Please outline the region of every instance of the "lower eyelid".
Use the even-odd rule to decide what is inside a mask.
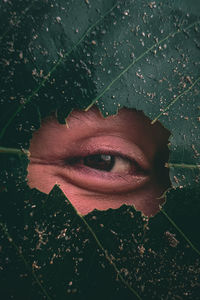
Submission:
[[[63,165],[56,173],[57,176],[60,177],[67,182],[69,182],[74,185],[87,190],[103,193],[110,193],[114,194],[127,192],[132,191],[141,187],[145,184],[150,180],[150,176],[144,173],[138,174],[137,175],[123,174],[102,172],[97,170],[85,167],[79,166],[68,166],[63,168]]]
[[[146,171],[139,172],[135,174],[122,174],[106,172],[102,172],[97,170],[85,167],[65,165],[62,160],[58,160],[50,162],[35,158],[31,158],[31,163],[35,164],[52,166],[53,168],[51,172],[54,176],[58,178],[58,183],[60,178],[67,183],[71,183],[72,185],[77,186],[85,190],[97,192],[104,194],[117,194],[131,192],[134,190],[142,188],[150,181],[151,177]]]

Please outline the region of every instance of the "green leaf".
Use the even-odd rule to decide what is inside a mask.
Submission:
[[[198,280],[200,272],[199,265],[199,197],[200,155],[199,151],[200,69],[200,32],[199,3],[193,0],[189,6],[188,1],[133,1],[79,0],[19,1],[0,1],[0,35],[1,53],[0,152],[1,170],[0,176],[1,210],[0,217],[2,266],[0,270],[2,277],[1,295],[6,294],[4,298],[25,299],[115,299],[199,299],[200,288]],[[33,132],[39,128],[41,120],[55,110],[60,123],[65,123],[65,119],[73,109],[88,110],[93,104],[97,105],[105,117],[117,113],[120,108],[124,107],[142,110],[152,121],[152,125],[159,120],[171,132],[170,143],[170,158],[168,164],[173,189],[166,193],[167,201],[163,210],[154,218],[149,221],[131,207],[124,206],[117,210],[109,210],[105,212],[95,211],[84,218],[80,217],[57,186],[47,195],[28,188],[26,182],[28,160],[23,151],[29,147],[29,141]]]
[[[176,229],[161,212],[149,222],[131,207],[123,206],[117,210],[95,211],[83,218],[78,215],[59,188],[56,185],[49,195],[33,190],[25,195],[24,207],[21,211],[24,215],[22,221],[18,224],[18,228],[14,227],[9,222],[6,227],[1,223],[1,236],[4,245],[2,252],[4,259],[3,263],[5,267],[2,289],[5,294],[21,299],[27,299],[27,295],[31,294],[31,299],[39,298],[44,299],[65,299],[66,297],[78,299],[101,299],[105,297],[114,297],[119,300],[123,295],[127,299],[157,299],[158,294],[161,298],[169,297],[187,299],[186,294],[190,295],[190,299],[198,299],[199,256]],[[173,208],[174,198],[169,199],[166,209],[171,213],[179,217],[177,221],[184,224],[185,213],[188,203],[174,191],[174,197],[178,203]],[[189,234],[193,229],[199,227],[199,218],[196,222],[197,227],[185,226]],[[8,287],[11,279],[13,283],[11,291]],[[199,192],[194,199],[198,200]],[[8,254],[10,259],[6,262]],[[19,232],[20,224],[23,224]],[[125,280],[122,282],[120,276]]]

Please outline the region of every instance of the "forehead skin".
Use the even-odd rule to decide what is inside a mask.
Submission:
[[[43,121],[41,127],[34,135],[34,140],[31,142],[34,143],[34,155],[46,156],[49,150],[59,152],[63,151],[64,147],[70,151],[72,144],[76,142],[76,145],[81,144],[84,139],[94,135],[96,136],[105,133],[110,136],[119,136],[131,141],[141,147],[143,151],[145,151],[150,160],[152,160],[154,153],[160,148],[161,148],[167,144],[169,136],[169,132],[158,122],[152,125],[151,125],[150,121],[142,112],[126,109],[121,109],[117,115],[111,116],[104,119],[97,108],[93,108],[86,112],[82,111],[73,111],[66,121],[68,126],[59,124],[55,117],[52,116]],[[46,142],[46,147],[38,140],[42,140]]]
[[[44,192],[49,193],[55,183],[59,184],[61,188],[72,203],[81,214],[86,214],[96,208],[102,210],[110,208],[117,208],[124,204],[133,205],[145,214],[149,216],[153,215],[159,210],[159,206],[165,199],[158,200],[166,189],[170,185],[169,180],[168,170],[163,166],[168,157],[168,152],[167,145],[169,136],[169,132],[162,126],[158,122],[152,126],[149,119],[142,112],[126,109],[121,109],[117,115],[108,117],[104,120],[98,109],[95,107],[86,112],[82,111],[73,111],[71,115],[67,118],[67,126],[58,123],[54,116],[49,117],[43,121],[39,130],[35,132],[31,141],[30,148],[31,155],[28,170],[28,183],[31,188],[35,187]],[[144,160],[151,170],[153,175],[151,177],[149,182],[142,188],[123,194],[96,192],[86,187],[89,186],[86,179],[85,187],[76,186],[71,182],[57,176],[60,166],[49,164],[52,160],[67,157],[76,156],[88,141],[93,144],[98,140],[98,144],[111,147],[124,151],[133,152],[133,148],[140,161]],[[160,162],[155,162],[158,156]]]

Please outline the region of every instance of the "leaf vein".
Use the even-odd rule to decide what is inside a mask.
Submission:
[[[116,3],[115,5],[102,16],[93,24],[92,24],[82,36],[78,42],[62,57],[61,56],[53,67],[47,74],[41,82],[36,89],[33,90],[32,94],[31,94],[25,99],[24,103],[19,105],[19,106],[7,122],[3,128],[0,133],[0,138],[1,140],[5,133],[5,132],[8,127],[12,122],[16,116],[17,114],[21,112],[24,106],[31,102],[31,101],[34,96],[45,84],[52,74],[55,71],[62,61],[66,61],[65,60],[78,46],[85,38],[92,29],[114,9],[117,5]]]
[[[169,110],[169,108],[177,102],[179,98],[180,98],[184,95],[188,93],[200,80],[200,77],[198,77],[194,82],[194,83],[190,85],[188,89],[184,91],[180,94],[172,101],[169,104],[169,105],[164,108],[160,114],[158,114],[156,118],[153,118],[155,119],[151,122],[152,126],[167,110]]]

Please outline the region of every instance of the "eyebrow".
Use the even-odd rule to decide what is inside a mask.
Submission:
[[[101,115],[100,110],[96,107],[91,107],[93,108],[89,108],[91,109],[87,111],[73,110],[72,112],[69,116],[69,118],[81,120],[88,119],[86,120],[90,119],[90,120],[92,119],[101,117],[103,121],[104,118]]]
[[[101,114],[100,110],[95,106],[92,106],[88,111],[82,110],[78,110],[74,109],[66,118],[66,122],[70,119],[82,120],[87,119],[94,119],[94,117],[99,118],[97,117],[101,117],[103,121],[104,119],[104,118]],[[52,114],[45,119],[44,120],[45,123],[48,123],[52,121],[58,121],[56,115],[54,111]]]

